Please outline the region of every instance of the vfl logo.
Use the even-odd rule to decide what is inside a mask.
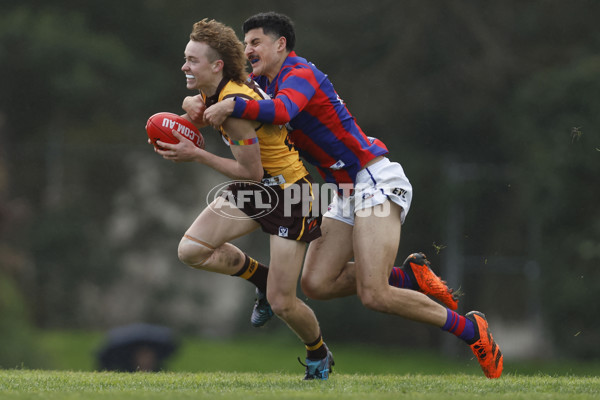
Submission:
[[[283,237],[288,237],[288,228],[281,226],[280,225],[278,236]]]
[[[186,126],[179,123],[168,118],[163,118],[162,122],[162,126],[172,130],[174,129],[183,136],[193,142],[196,146],[200,146],[200,136],[196,134],[193,130]],[[174,127],[177,126],[177,128]]]

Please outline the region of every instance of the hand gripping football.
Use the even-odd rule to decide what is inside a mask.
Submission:
[[[165,112],[161,112],[151,116],[148,120],[146,126],[146,131],[149,138],[155,147],[160,149],[156,142],[158,140],[167,143],[177,144],[180,141],[172,134],[172,130],[176,130],[180,134],[192,142],[198,147],[202,149],[204,148],[204,140],[202,135],[196,127],[191,122],[176,114]]]

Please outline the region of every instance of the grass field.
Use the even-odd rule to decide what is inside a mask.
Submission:
[[[600,377],[565,377],[507,375],[495,381],[463,374],[433,375],[391,375],[335,374],[327,381],[300,381],[298,374],[270,373],[242,373],[226,372],[204,373],[133,373],[81,372],[25,370],[0,370],[0,399],[113,399],[117,400],[142,399],[259,399],[263,400],[300,399],[391,399],[406,398],[429,399],[451,398],[472,399],[597,399],[600,394]]]
[[[336,344],[334,353],[337,364],[329,381],[302,382],[303,370],[295,358],[302,355],[302,350],[292,338],[271,335],[223,340],[188,338],[183,340],[179,350],[167,365],[168,372],[154,373],[127,373],[95,372],[94,352],[102,342],[102,335],[93,333],[48,332],[39,337],[39,342],[46,357],[47,369],[28,369],[27,365],[14,369],[0,369],[0,399],[274,399],[396,399],[400,398],[437,399],[445,397],[465,399],[600,399],[600,363],[558,362],[521,362],[505,359],[505,373],[500,380],[488,380],[483,376],[476,361],[465,354],[452,359],[444,358],[435,351],[429,352],[361,345]]]
[[[296,358],[304,355],[303,348],[293,336],[286,331],[287,335],[260,334],[223,340],[194,337],[183,337],[178,350],[165,366],[171,372],[246,372],[302,374],[303,370]],[[482,375],[479,365],[465,345],[463,353],[452,358],[445,357],[436,349],[423,350],[362,344],[337,343],[332,348],[336,362],[336,371],[345,374],[420,374],[424,375],[461,373],[478,377]],[[43,366],[0,365],[0,368],[26,368],[92,372],[96,369],[95,354],[104,339],[102,333],[76,332],[58,332],[48,331],[36,338],[45,359]],[[504,362],[506,373],[520,375],[600,376],[600,360],[595,362],[585,362],[574,360],[514,360],[509,357]]]

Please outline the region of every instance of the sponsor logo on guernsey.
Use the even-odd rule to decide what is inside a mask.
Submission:
[[[338,160],[338,161],[329,167],[329,169],[336,170],[342,169],[345,165],[345,164],[342,160]]]
[[[261,182],[265,185],[268,186],[274,186],[284,184],[286,181],[282,174],[272,177],[267,178],[263,178]]]

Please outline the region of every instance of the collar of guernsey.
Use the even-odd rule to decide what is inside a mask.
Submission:
[[[215,93],[215,94],[209,97],[202,93],[203,99],[205,103],[206,107],[210,107],[220,101],[219,96],[222,91],[229,81],[227,78],[223,78],[219,84]],[[258,143],[258,137],[248,139],[236,140],[231,140],[221,127],[220,131],[223,137],[229,145],[250,145]],[[235,96],[227,96],[227,98],[233,97],[235,101]]]

